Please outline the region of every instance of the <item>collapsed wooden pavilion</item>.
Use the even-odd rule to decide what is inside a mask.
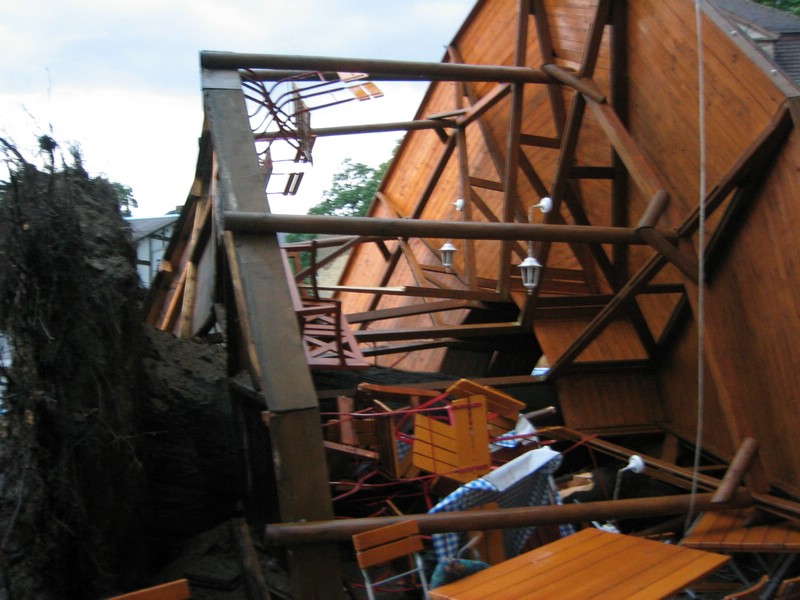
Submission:
[[[676,446],[699,442],[711,454],[728,461],[746,438],[757,440],[758,453],[745,481],[757,506],[795,520],[800,514],[800,449],[788,441],[800,425],[793,354],[800,327],[800,298],[796,274],[800,251],[793,225],[798,221],[798,89],[708,2],[652,0],[479,0],[439,63],[205,52],[201,57],[206,115],[196,179],[148,303],[147,321],[188,338],[216,329],[228,342],[233,389],[260,416],[245,427],[249,445],[265,444],[267,431],[274,464],[275,489],[267,491],[250,465],[255,502],[277,496],[280,522],[332,519],[318,403],[308,364],[347,368],[372,364],[482,378],[493,386],[555,384],[564,425],[578,433],[657,433],[664,438],[663,464],[648,463],[689,481],[690,470],[669,463]],[[309,160],[316,137],[392,130],[407,132],[365,219],[271,214],[265,194],[272,168],[270,152],[281,142],[289,143],[295,161]],[[360,82],[419,80],[432,82],[413,121],[314,130],[309,118],[310,86],[350,87],[342,72],[363,74]],[[315,265],[291,275],[276,232],[333,233],[350,257],[338,285],[317,285]],[[332,597],[338,581],[335,544],[294,545],[289,555],[297,597]],[[332,317],[343,337],[314,355],[298,318],[317,310]],[[528,294],[517,267],[530,253],[543,265],[539,286]],[[276,128],[254,131],[252,105],[267,111]],[[438,250],[447,241],[457,248],[453,267],[443,267]],[[295,91],[279,99],[268,93],[280,81]],[[548,214],[535,208],[545,196],[554,202]],[[324,307],[305,302],[309,286]],[[300,576],[312,560],[318,577]],[[284,190],[294,190],[300,178],[291,176]],[[712,489],[719,480],[703,478],[704,489]]]

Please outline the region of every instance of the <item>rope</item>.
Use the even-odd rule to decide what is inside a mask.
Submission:
[[[695,514],[703,436],[703,429],[705,409],[704,384],[704,331],[705,299],[704,289],[705,253],[705,231],[706,157],[705,89],[704,70],[704,50],[701,7],[703,0],[695,0],[695,18],[698,61],[698,109],[699,147],[699,215],[698,254],[697,346],[698,351],[697,370],[697,415],[694,458],[691,489],[691,500],[685,526],[687,530]]]

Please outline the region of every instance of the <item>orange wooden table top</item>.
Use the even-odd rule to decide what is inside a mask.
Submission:
[[[625,598],[648,600],[667,597],[678,592],[717,569],[729,560],[728,556],[663,543],[621,534],[610,533],[597,529],[585,529],[577,533],[523,554],[457,581],[431,590],[429,595],[436,600],[478,600],[489,598],[496,600],[568,599],[585,600],[592,598],[604,598],[618,600]]]

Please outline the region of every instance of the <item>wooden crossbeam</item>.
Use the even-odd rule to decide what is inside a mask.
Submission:
[[[505,323],[483,323],[446,326],[383,330],[358,330],[354,334],[358,343],[370,343],[384,341],[417,340],[445,338],[465,338],[517,335],[526,335],[530,333],[515,322]]]
[[[475,304],[462,300],[441,300],[441,301],[421,303],[405,306],[395,307],[357,313],[351,313],[347,315],[348,322],[352,324],[365,322],[365,323],[407,316],[411,316],[433,312],[439,312],[475,308]]]

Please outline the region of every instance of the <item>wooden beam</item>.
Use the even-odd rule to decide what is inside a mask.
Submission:
[[[511,90],[510,84],[499,84],[479,99],[473,102],[468,93],[467,96],[470,100],[471,105],[467,108],[465,113],[456,120],[457,124],[459,128],[464,128],[481,117],[485,112],[494,106],[501,100],[507,96]]]
[[[722,503],[726,502],[732,498],[742,481],[745,474],[754,460],[758,449],[758,444],[754,438],[745,438],[742,442],[737,452],[726,471],[721,483],[719,487],[712,497],[712,503]]]
[[[348,322],[352,324],[364,322],[371,322],[421,314],[426,314],[430,312],[440,312],[475,308],[474,304],[463,300],[442,300],[434,302],[420,303],[411,305],[389,308],[350,314],[346,315]]]
[[[625,305],[629,301],[656,275],[666,262],[663,256],[657,254],[650,258],[633,278],[627,283],[589,324],[565,352],[553,362],[549,371],[547,377],[552,378],[563,368],[581,353],[611,322]]]
[[[546,63],[541,66],[541,70],[549,75],[554,79],[570,87],[581,94],[599,103],[604,103],[606,99],[604,95],[591,80],[584,80],[572,74],[555,64],[551,63]]]
[[[412,121],[376,123],[322,128],[311,128],[307,134],[311,137],[326,137],[400,131],[412,131],[433,129],[440,130],[446,128],[454,128],[458,125],[454,121],[443,119],[424,119]],[[278,139],[286,139],[292,135],[278,131],[263,131],[254,133],[254,139],[258,141],[268,141]]]
[[[610,80],[610,102],[623,124],[628,124],[628,64],[627,5],[616,1],[612,7],[611,21],[612,31],[610,42],[611,65]],[[628,179],[623,172],[623,164],[617,152],[612,150],[612,167],[617,174],[612,182],[611,201],[611,224],[615,226],[628,226]],[[609,281],[613,289],[618,289],[628,277],[629,269],[629,246],[616,244],[611,247],[611,260],[613,267],[613,278]]]
[[[638,231],[641,238],[679,269],[688,280],[697,285],[699,273],[697,261],[685,252],[680,251],[677,247],[666,240],[651,228],[640,228]]]
[[[254,388],[263,390],[268,405],[275,415],[269,426],[277,480],[276,485],[281,518],[288,521],[333,517],[333,513],[321,435],[319,410],[313,383],[306,362],[297,321],[284,316],[295,314],[277,236],[257,236],[241,233],[227,233],[228,262],[236,265],[240,287],[234,289],[240,311],[239,318],[245,317],[249,337],[254,347],[255,375]],[[217,215],[224,211],[262,210],[266,203],[263,176],[256,154],[241,88],[231,83],[229,87],[204,87],[205,110],[219,167],[218,179],[219,193]],[[295,597],[342,597],[339,553],[336,545],[321,545],[289,556],[289,570]],[[318,577],[308,578],[306,574],[308,564],[315,564]],[[233,74],[226,79],[233,81],[238,78]],[[297,439],[305,440],[298,448]]]
[[[651,198],[666,187],[661,181],[660,177],[646,158],[637,144],[631,137],[614,110],[609,104],[596,101],[589,96],[585,96],[591,109],[599,124],[606,134],[612,146],[619,156],[626,167],[630,176],[645,197]]]
[[[463,127],[456,130],[457,151],[460,199],[464,202],[460,216],[463,221],[472,222],[472,196],[469,178],[469,165],[466,132]],[[468,288],[474,285],[476,268],[475,259],[475,245],[474,240],[464,240],[464,271]],[[461,99],[461,94],[456,85],[455,93],[457,103]]]
[[[487,124],[485,119],[479,118],[478,123],[486,148],[495,170],[498,177],[500,177],[503,171],[503,159],[497,139],[494,136],[494,132]],[[468,82],[465,85],[465,91],[470,102],[470,104],[475,105],[480,101],[473,89],[475,85]],[[464,62],[457,47],[452,45],[448,47],[448,54],[454,62],[462,63]]]
[[[443,298],[489,302],[501,302],[505,300],[494,291],[484,290],[457,289],[413,286],[353,286],[319,285],[318,290],[353,293],[360,293],[380,295],[396,295],[427,298]],[[298,286],[302,288],[307,286]]]
[[[223,225],[226,230],[242,233],[266,233],[285,232],[331,234],[369,235],[388,239],[397,237],[446,238],[516,241],[523,240],[558,242],[614,243],[643,244],[634,228],[594,226],[537,224],[505,222],[496,223],[440,221],[413,219],[385,219],[381,218],[275,214],[259,212],[227,212],[223,213]],[[668,230],[657,230],[666,239],[672,241],[677,240],[677,234]]]
[[[784,144],[793,125],[788,103],[783,103],[768,125],[748,146],[739,156],[710,192],[705,197],[705,210],[707,215],[711,215],[735,188],[741,187],[752,177],[761,177],[767,168],[775,159],[777,153]],[[691,236],[697,229],[699,225],[699,209],[695,209],[684,222],[679,229],[679,237],[683,238]]]
[[[425,273],[420,267],[408,243],[403,239],[398,240],[399,245],[417,285],[423,287],[430,283]],[[437,313],[432,311],[428,313],[430,319],[433,326],[437,326],[441,325]],[[427,298],[423,298],[423,302],[427,302]]]
[[[504,191],[501,222],[512,223],[515,219],[516,210],[523,210],[519,200],[518,177],[521,151],[520,140],[524,103],[524,84],[516,83],[511,88],[511,100],[506,141],[506,161],[503,176]],[[526,59],[529,12],[530,8],[529,0],[519,0],[518,7],[514,52],[514,64],[518,66],[524,65]],[[512,245],[507,241],[503,241],[499,253],[498,280],[497,292],[504,296],[508,295],[509,291]]]
[[[362,518],[309,523],[291,523],[271,524],[266,526],[264,538],[268,545],[300,545],[349,541],[354,534],[411,519],[418,521],[421,532],[425,534],[560,524],[580,522],[688,514],[694,505],[699,510],[720,510],[723,506],[730,509],[747,507],[754,503],[748,494],[738,494],[726,505],[712,505],[710,492],[695,495],[687,494],[669,496],[530,507],[415,514],[410,515]]]
[[[548,63],[555,63],[556,57],[552,42],[552,37],[548,21],[544,0],[533,0],[532,5],[539,49],[543,62]],[[564,129],[566,116],[561,86],[555,83],[547,84],[547,89],[557,135],[559,142],[553,148],[560,148],[560,139]]]
[[[385,341],[418,340],[444,338],[466,338],[530,334],[516,322],[490,323],[467,324],[448,326],[385,330],[375,329],[355,331],[356,340],[360,343],[369,343]]]
[[[209,70],[233,71],[240,69],[279,69],[318,72],[337,71],[364,73],[370,78],[381,76],[393,76],[396,80],[445,81],[491,81],[523,84],[528,83],[547,83],[551,79],[539,70],[521,66],[474,65],[448,63],[435,63],[318,56],[297,56],[204,51],[200,56],[201,68]]]

